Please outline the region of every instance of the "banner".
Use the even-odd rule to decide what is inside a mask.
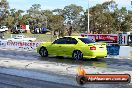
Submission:
[[[96,42],[103,42],[107,43],[118,44],[118,34],[81,34],[81,36],[90,38],[91,39],[95,41]]]
[[[7,49],[12,49],[25,50],[31,50],[31,51],[36,49],[38,45],[42,43],[43,42],[26,42],[14,41],[0,40],[0,48]]]
[[[110,55],[115,56],[119,55],[120,47],[119,45],[112,44],[108,46],[107,44],[107,54]]]
[[[35,50],[40,43],[41,45],[41,42],[25,42],[11,41],[7,41],[6,46],[8,48],[22,49]]]

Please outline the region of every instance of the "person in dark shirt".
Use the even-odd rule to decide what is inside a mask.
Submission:
[[[130,35],[130,40],[132,43],[132,35]]]

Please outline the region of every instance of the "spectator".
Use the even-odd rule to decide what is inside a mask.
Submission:
[[[130,35],[130,40],[132,43],[132,35]]]
[[[4,39],[4,32],[0,32],[0,38],[3,39]]]

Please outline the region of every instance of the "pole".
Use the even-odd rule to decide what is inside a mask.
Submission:
[[[90,33],[89,26],[89,0],[88,1],[88,22],[87,26],[88,24],[87,33]]]

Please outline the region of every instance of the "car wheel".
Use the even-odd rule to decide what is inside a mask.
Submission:
[[[39,51],[39,54],[43,57],[48,57],[48,52],[46,48],[42,47],[41,47]]]
[[[98,58],[92,58],[93,61],[98,61]]]
[[[74,51],[72,57],[74,60],[82,60],[83,59],[83,55],[81,51],[77,50],[78,51]]]

